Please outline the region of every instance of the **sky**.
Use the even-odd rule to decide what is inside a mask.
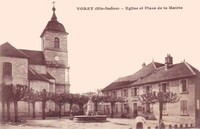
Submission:
[[[72,93],[81,93],[104,88],[118,78],[132,74],[141,69],[143,63],[149,64],[153,60],[157,62],[164,63],[165,56],[169,53],[173,58],[174,63],[178,63],[184,60],[196,68],[200,70],[200,60],[199,56],[200,52],[200,7],[199,9],[200,1],[198,0],[189,1],[187,0],[56,0],[56,4],[55,4],[58,21],[62,23],[69,34],[68,37],[68,45],[70,73],[70,81],[71,85],[70,89]],[[24,49],[41,50],[41,42],[40,35],[48,22],[51,18],[52,14],[52,0],[20,0],[16,1],[10,0],[1,0],[0,9],[0,44],[8,42],[17,48]],[[120,7],[120,10],[78,10],[77,7],[112,7]],[[182,9],[159,9],[153,10],[145,9],[145,7],[167,7],[171,6],[176,7],[182,7]],[[139,10],[126,10],[126,7],[134,7]],[[144,9],[139,9],[141,7]]]

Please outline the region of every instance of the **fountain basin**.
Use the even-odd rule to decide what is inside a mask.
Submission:
[[[84,115],[80,115],[78,116],[74,116],[74,121],[77,122],[106,122],[107,121],[106,117],[107,119],[106,115],[98,115],[90,116]]]

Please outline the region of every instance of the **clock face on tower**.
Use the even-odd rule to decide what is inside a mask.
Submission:
[[[59,59],[59,57],[57,56],[55,56],[55,60],[58,61]]]

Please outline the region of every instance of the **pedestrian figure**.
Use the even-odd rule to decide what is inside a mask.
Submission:
[[[74,119],[73,110],[70,110],[70,115],[69,119],[72,120]]]
[[[165,126],[162,119],[161,119],[159,123],[159,129],[165,129]]]

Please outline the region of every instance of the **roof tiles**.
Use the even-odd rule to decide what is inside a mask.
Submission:
[[[166,68],[163,64],[155,62],[153,62],[148,65],[144,67],[137,72],[129,76],[124,77],[120,78],[113,82],[102,90],[103,92],[113,90],[125,88],[133,86],[141,85],[151,83],[162,81],[172,80],[175,79],[187,77],[191,77],[197,75],[195,74],[199,74],[199,71],[195,68],[186,62],[184,62],[172,65],[167,69]]]

